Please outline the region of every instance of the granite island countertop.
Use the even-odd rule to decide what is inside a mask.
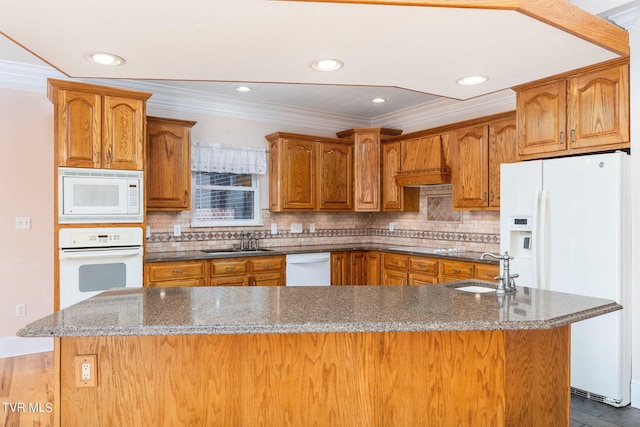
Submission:
[[[493,283],[475,280],[420,286],[237,287],[192,287],[124,289],[108,291],[29,324],[17,333],[23,337],[169,335],[367,332],[460,331],[544,329],[554,328],[622,309],[613,301],[518,286],[517,293],[499,296],[494,292],[478,293],[461,291],[456,288],[472,284],[496,289]]]
[[[446,252],[440,248],[379,244],[337,244],[331,245],[285,246],[272,247],[259,251],[234,251],[213,253],[200,250],[159,252],[146,254],[145,262],[152,263],[156,262],[179,261],[254,256],[282,255],[291,254],[326,252],[355,251],[381,251],[409,255],[427,256],[428,257],[491,264],[500,264],[497,260],[490,258],[484,260],[480,259],[482,252],[472,251],[456,251]],[[218,248],[225,251],[230,248]]]

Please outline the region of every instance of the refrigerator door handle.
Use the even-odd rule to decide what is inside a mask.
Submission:
[[[548,265],[547,258],[547,239],[548,215],[547,211],[548,191],[544,190],[540,190],[539,216],[540,220],[538,234],[539,234],[538,263],[540,286],[541,289],[549,289],[547,269]]]
[[[532,264],[533,262],[532,269],[532,286],[536,287],[540,287],[539,278],[539,253],[538,249],[539,243],[539,224],[540,202],[541,191],[537,190],[534,194],[533,207],[532,230]]]

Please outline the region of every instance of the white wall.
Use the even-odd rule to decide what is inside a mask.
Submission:
[[[14,335],[21,327],[53,312],[53,156],[53,131],[52,106],[45,95],[0,88],[0,127],[2,134],[0,141],[0,292],[0,357],[52,349],[52,339],[39,340],[18,338]],[[15,229],[15,218],[19,217],[31,217],[31,230]],[[16,317],[16,304],[26,304],[26,317]]]

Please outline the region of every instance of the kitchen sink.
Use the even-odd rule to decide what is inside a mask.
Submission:
[[[262,249],[264,248],[256,249],[247,249],[243,250],[239,249],[227,248],[229,249],[210,249],[202,250],[200,251],[205,253],[212,254],[223,254],[234,253],[243,254],[261,252],[266,252],[273,251],[270,249]]]
[[[483,293],[494,292],[497,290],[494,288],[483,286],[473,285],[469,285],[467,286],[463,286],[454,288],[455,290],[474,293]]]

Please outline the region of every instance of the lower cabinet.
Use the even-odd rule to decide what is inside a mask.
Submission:
[[[376,251],[342,251],[331,253],[331,285],[373,285],[380,284],[380,252]]]
[[[278,256],[244,257],[211,260],[211,273],[210,284],[213,286],[285,286],[285,280],[286,262],[283,254]]]
[[[164,287],[187,286],[203,286],[207,285],[208,277],[207,270],[208,264],[206,260],[196,260],[192,261],[179,261],[152,263],[145,263],[144,285],[150,287]]]

